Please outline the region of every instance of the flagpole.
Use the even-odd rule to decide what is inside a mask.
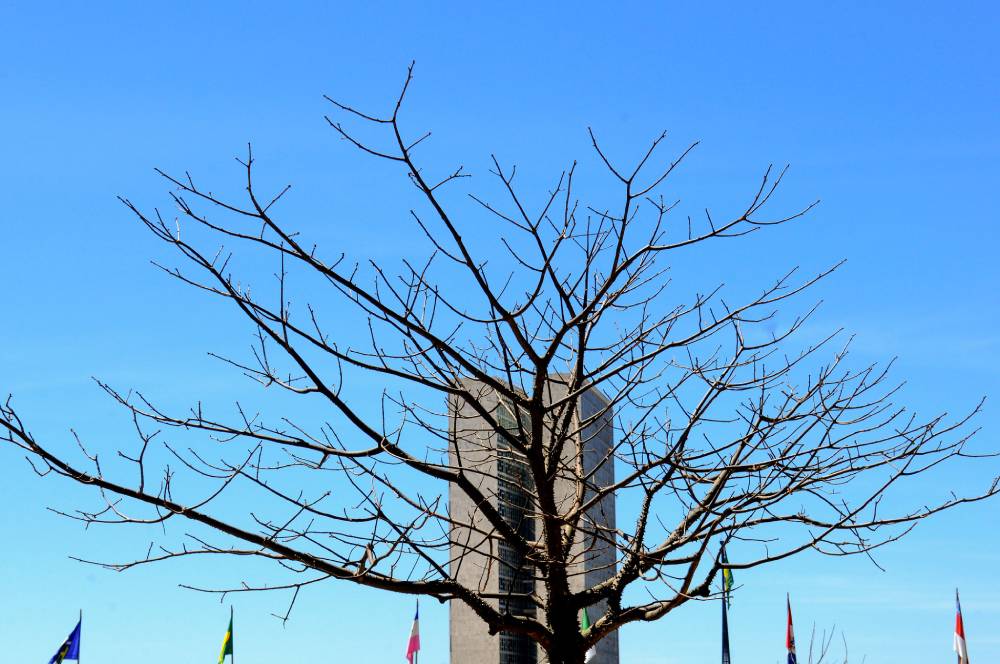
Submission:
[[[728,601],[728,591],[726,587],[726,581],[723,577],[723,590],[721,602],[722,616],[722,653],[721,660],[722,664],[730,664],[731,660],[728,625],[727,607]]]
[[[729,596],[731,581],[731,573],[728,566],[728,560],[725,549],[725,544],[723,544],[720,550],[719,561],[722,565],[721,590],[721,607],[722,611],[721,622],[722,633],[721,636],[721,644],[722,648],[721,659],[722,664],[730,664],[731,660],[728,624],[728,614]]]
[[[726,610],[725,597],[723,597],[722,602],[722,655],[721,660],[722,664],[729,664],[728,637],[728,630]]]
[[[82,646],[82,607],[79,611],[79,620],[80,632],[78,641]],[[78,647],[77,660],[78,664],[80,663],[81,657],[82,647]]]
[[[235,664],[235,639],[234,612],[234,608],[231,604],[231,619],[230,626],[231,624],[230,641],[232,649],[231,658],[231,664]]]

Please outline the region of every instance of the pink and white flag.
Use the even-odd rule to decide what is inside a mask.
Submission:
[[[414,664],[416,656],[416,654],[420,649],[419,622],[419,604],[418,602],[407,647],[406,656],[409,664]]]
[[[795,647],[795,642],[792,615],[790,604],[790,596],[786,596],[787,616],[786,641],[786,647],[788,652],[788,656],[787,660],[788,664],[797,664],[797,657]]]
[[[956,610],[957,610],[955,630],[953,644],[953,648],[958,657],[958,664],[969,664],[969,660],[966,643],[961,609],[957,588],[956,591]]]

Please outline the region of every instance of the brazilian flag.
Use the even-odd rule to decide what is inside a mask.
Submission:
[[[729,563],[724,546],[721,552],[721,560],[724,598],[727,606],[731,605],[730,594],[734,585],[734,578],[731,570],[728,566]]]
[[[219,658],[219,664],[223,664],[225,657],[228,655],[232,657],[234,652],[233,623],[232,611],[228,628],[224,638]]]
[[[727,612],[730,605],[731,592],[734,584],[734,580],[724,546],[723,546],[720,553],[720,561],[722,568],[722,581],[723,599],[721,604],[722,608],[722,664],[731,664],[731,658]]]

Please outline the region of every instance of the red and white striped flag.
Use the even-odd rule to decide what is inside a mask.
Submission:
[[[969,660],[966,643],[961,609],[958,591],[956,588],[956,621],[953,645],[953,649],[957,653],[958,659],[958,664],[969,664]]]
[[[417,603],[416,611],[407,647],[406,656],[409,664],[414,664],[417,653],[420,649],[419,622],[419,603]]]

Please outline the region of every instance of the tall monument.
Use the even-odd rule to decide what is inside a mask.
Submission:
[[[481,591],[495,608],[515,614],[535,616],[545,588],[536,568],[522,560],[516,550],[496,536],[484,516],[463,492],[452,487],[449,497],[450,512],[457,523],[464,524],[452,528],[450,557],[452,574],[461,584]],[[479,489],[495,503],[504,519],[530,541],[542,535],[534,517],[531,476],[521,455],[511,447],[509,437],[498,431],[463,401],[452,399],[449,404],[450,432],[450,462],[453,467],[462,467]],[[614,483],[612,419],[604,395],[594,388],[582,394],[577,407],[574,444],[565,446],[562,457],[568,461],[556,480],[557,510],[568,508],[576,497],[576,450],[583,449],[583,466],[589,490]],[[450,664],[545,664],[544,652],[525,636],[508,632],[489,636],[485,624],[465,603],[450,602]],[[615,502],[613,494],[606,496],[586,513],[570,553],[570,591],[581,591],[612,577],[616,571],[615,546],[592,536],[595,526],[602,531],[615,528]],[[479,396],[478,401],[504,431],[518,430],[514,410],[483,383],[467,380],[465,386]],[[618,664],[618,636],[615,632],[600,641],[590,664]],[[550,380],[547,397],[551,404],[566,395],[566,386],[557,376]],[[592,623],[603,613],[607,605],[603,601],[587,608]]]

